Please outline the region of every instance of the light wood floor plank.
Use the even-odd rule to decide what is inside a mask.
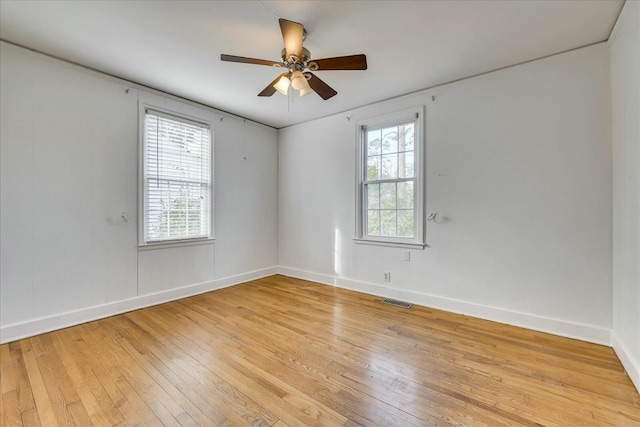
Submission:
[[[640,425],[640,397],[611,348],[414,305],[408,310],[381,304],[377,297],[281,276],[274,276],[0,346],[0,425],[243,426],[283,427],[308,425],[359,426],[488,425]]]
[[[2,393],[2,397],[3,405],[2,410],[6,425],[22,426],[22,420],[18,405],[18,395],[15,389],[4,393]]]
[[[18,409],[21,414],[35,409],[35,403],[33,397],[33,395],[23,360],[22,350],[19,342],[10,343],[10,350],[11,356],[14,361],[13,367],[12,369],[15,382],[15,387],[18,397]]]
[[[30,348],[26,352],[23,345],[23,359],[28,376],[36,407],[38,412],[38,416],[42,424],[54,426],[58,424],[53,407],[34,354]]]
[[[81,421],[86,424],[89,418],[83,406],[76,403],[80,400],[76,389],[73,385],[61,360],[60,355],[56,352],[52,342],[54,334],[44,334],[30,339],[43,380],[57,420],[60,425],[70,426],[79,425],[77,421]]]
[[[12,410],[11,405],[7,405],[6,409],[4,406],[4,401],[3,394],[1,391],[1,386],[0,388],[0,426],[8,425],[6,414],[8,410],[9,411]],[[0,375],[0,377],[0,382],[2,379]]]
[[[86,351],[83,350],[84,342],[77,334],[82,329],[78,328],[69,328],[56,333],[61,339],[57,342],[64,344],[64,348],[66,348],[64,360],[71,358],[66,363],[73,364],[74,368],[69,370],[71,378],[78,384],[79,394],[85,403],[85,405],[96,425],[116,425],[125,419],[118,410],[116,405],[105,389],[93,368],[92,361],[85,358]]]
[[[90,386],[91,383],[98,382],[90,368],[82,361],[78,362],[76,358],[79,356],[79,352],[76,353],[69,350],[71,346],[71,340],[66,340],[62,339],[62,334],[54,334],[53,344],[56,350],[60,355],[66,370],[87,412],[92,424],[97,426],[110,425],[118,423],[124,419],[121,416],[109,417],[110,410],[104,410],[102,405],[97,400]],[[106,404],[112,407],[112,402]],[[79,364],[85,369],[80,369]]]
[[[33,408],[33,409],[26,411],[21,414],[22,422],[23,426],[37,427],[41,426],[40,420],[38,414],[37,408]]]
[[[16,383],[14,377],[14,370],[15,368],[13,358],[12,359],[10,348],[11,344],[8,344],[0,346],[0,395],[12,391],[16,389]]]

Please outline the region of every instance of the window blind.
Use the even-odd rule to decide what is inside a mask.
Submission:
[[[144,243],[211,237],[211,134],[209,126],[182,118],[151,110],[147,110],[145,115],[143,151],[144,167]]]

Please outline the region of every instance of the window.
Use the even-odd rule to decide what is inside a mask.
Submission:
[[[212,208],[211,164],[212,142],[210,126],[183,118],[146,108],[144,118],[142,152],[143,166],[143,226],[142,235],[144,244],[193,239],[211,238]]]
[[[363,243],[387,244],[413,247],[417,246],[424,247],[423,228],[423,168],[422,107],[409,111],[359,122],[358,127],[358,188],[357,231],[356,240]]]

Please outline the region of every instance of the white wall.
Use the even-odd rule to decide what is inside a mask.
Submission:
[[[611,144],[609,68],[607,44],[600,44],[281,130],[279,140],[279,261],[283,273],[561,334],[608,344],[612,318],[611,179]],[[417,105],[426,105],[427,212],[439,212],[440,224],[427,223],[427,249],[411,251],[411,262],[403,262],[403,249],[360,245],[353,243],[355,216],[355,121],[361,118],[404,109]],[[383,283],[384,271],[391,271],[392,283]]]
[[[627,1],[611,40],[610,52],[611,56],[612,115],[613,169],[613,321],[612,344],[637,388],[640,390],[640,3],[635,1]]]
[[[164,95],[152,94],[133,85],[3,43],[0,47],[0,342],[135,308],[272,274],[277,266],[277,132],[270,128],[244,121]],[[137,251],[137,206],[138,100],[140,96],[159,96],[166,105],[198,110],[214,118],[215,155],[215,244]],[[120,214],[127,212],[129,223],[121,222]]]

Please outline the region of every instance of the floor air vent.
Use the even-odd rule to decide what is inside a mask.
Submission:
[[[412,304],[396,300],[390,299],[386,299],[382,300],[382,303],[391,305],[404,308],[409,308],[413,305]]]

